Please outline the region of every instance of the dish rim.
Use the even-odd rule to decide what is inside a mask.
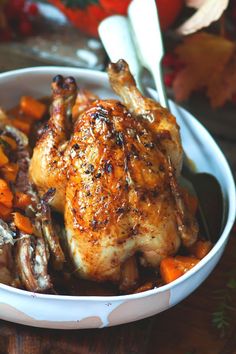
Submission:
[[[146,291],[134,294],[102,296],[94,295],[83,296],[77,295],[60,295],[36,293],[16,288],[0,283],[0,289],[13,293],[17,295],[33,297],[44,300],[52,300],[61,301],[65,300],[94,302],[95,301],[99,302],[132,300],[146,297],[167,291],[176,287],[189,278],[194,274],[199,272],[214,256],[224,244],[228,238],[236,217],[236,191],[234,179],[228,162],[222,151],[207,129],[204,126],[201,122],[185,109],[179,106],[174,102],[174,104],[181,108],[181,110],[190,114],[193,121],[198,125],[200,129],[205,131],[217,150],[219,163],[224,167],[225,173],[227,176],[227,184],[226,193],[228,197],[227,204],[227,208],[225,218],[226,222],[218,240],[210,251],[199,263],[186,273],[172,282],[164,285],[158,288],[154,288]],[[0,73],[0,80],[8,77],[17,76],[21,74],[40,73],[49,74],[53,71],[59,71],[77,72],[78,75],[82,74],[89,76],[95,75],[100,76],[104,79],[108,78],[106,72],[102,72],[97,70],[86,69],[74,67],[58,66],[38,66],[34,67],[29,67],[20,69],[12,70],[6,72]]]

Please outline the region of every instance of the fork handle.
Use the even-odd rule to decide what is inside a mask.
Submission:
[[[164,52],[163,42],[158,14],[156,4],[154,0],[132,0],[128,8],[128,15],[131,26],[131,31],[133,32],[134,40],[139,58],[143,66],[151,72],[155,83],[158,94],[158,99],[161,105],[168,108],[168,101],[165,88],[162,77],[162,72],[161,63]]]
[[[166,90],[164,84],[162,70],[161,65],[159,62],[158,65],[152,70],[150,70],[152,74],[155,84],[158,94],[158,98],[161,105],[166,108],[170,109],[167,96],[166,94]]]
[[[143,91],[140,75],[142,67],[138,58],[131,34],[129,21],[126,17],[118,15],[114,15],[107,18],[101,22],[98,28],[99,35],[107,53],[111,61],[114,62],[118,61],[120,59],[124,59],[129,64],[130,70],[134,77],[138,88],[142,93]]]

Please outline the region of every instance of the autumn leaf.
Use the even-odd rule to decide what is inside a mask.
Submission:
[[[205,0],[185,0],[185,2],[186,6],[198,9],[199,8],[207,1]]]
[[[212,84],[208,91],[208,95],[211,99],[211,104],[213,108],[216,108],[224,105],[226,101],[230,101],[235,94],[236,92],[236,51],[235,51],[232,57],[225,68],[225,69],[222,76],[218,76],[218,80],[215,80],[215,86],[213,85]]]
[[[204,89],[210,101],[212,107],[218,107],[223,105],[226,101],[231,99],[232,95],[236,92],[236,47],[235,43],[222,37],[202,32],[188,37],[178,46],[175,51],[180,62],[183,63],[183,68],[177,73],[173,83],[174,94],[177,101],[184,101],[190,96],[192,92]]]
[[[187,0],[186,3],[187,6],[196,8],[197,9],[196,13],[192,16],[180,26],[177,30],[178,34],[187,35],[193,33],[205,27],[207,27],[213,22],[218,20],[221,16],[224,11],[228,6],[229,0]]]

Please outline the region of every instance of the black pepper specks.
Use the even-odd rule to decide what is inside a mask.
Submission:
[[[160,164],[159,167],[159,171],[164,172],[165,172],[165,168],[164,165]]]
[[[151,161],[146,161],[146,166],[151,167],[153,165]]]
[[[116,211],[118,215],[119,214],[123,214],[125,212],[125,208],[123,207],[118,207]]]
[[[124,145],[124,136],[122,132],[115,132],[115,134],[116,144],[121,147]]]
[[[113,167],[111,163],[110,162],[106,162],[104,168],[105,172],[110,173],[113,171]]]
[[[88,166],[86,170],[85,171],[86,174],[90,174],[94,172],[94,166],[92,164],[88,164]]]
[[[109,114],[109,112],[102,107],[98,107],[98,111],[97,111],[91,115],[92,118],[98,120],[108,123],[110,123]]]
[[[96,219],[92,219],[90,223],[91,226],[95,231],[96,227],[97,229],[98,223]]]
[[[155,189],[151,191],[152,196],[155,198],[159,195],[159,190],[157,189]]]
[[[71,147],[75,150],[79,150],[80,148],[79,144],[76,143]]]
[[[155,146],[156,145],[152,142],[148,143],[144,143],[144,146],[148,148],[153,149]]]

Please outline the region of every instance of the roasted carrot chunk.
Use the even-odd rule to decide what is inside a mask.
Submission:
[[[10,218],[12,211],[12,209],[7,207],[4,205],[0,203],[0,218],[4,220],[4,221],[8,221]]]
[[[166,284],[171,282],[178,278],[184,274],[179,268],[178,265],[173,257],[167,257],[162,260],[160,264],[160,273],[163,280]]]
[[[15,224],[16,227],[23,232],[27,233],[28,234],[32,234],[33,232],[33,227],[31,222],[29,218],[25,216],[18,212],[14,212],[16,213],[13,213],[13,220]]]
[[[29,205],[32,203],[31,198],[29,195],[21,192],[16,192],[15,194],[14,207],[21,209],[23,209],[23,210]]]
[[[11,119],[10,121],[13,126],[21,131],[27,135],[29,135],[31,129],[32,123],[27,121],[25,121],[21,119],[13,118],[15,119]]]
[[[7,136],[2,135],[1,138],[3,140],[9,144],[12,150],[16,150],[17,149],[17,145],[16,141],[12,138]]]
[[[8,157],[7,156],[3,150],[2,146],[0,146],[0,167],[6,165],[9,161]]]
[[[198,240],[189,250],[193,255],[199,259],[200,259],[204,258],[211,249],[212,247],[212,243],[210,241]]]
[[[175,260],[177,263],[179,269],[184,273],[186,272],[195,266],[199,261],[200,260],[195,257],[185,256],[177,256],[176,255]]]
[[[24,114],[28,115],[32,117],[36,120],[41,120],[46,111],[46,105],[37,100],[30,96],[23,96],[21,99],[20,103],[20,107]]]
[[[181,276],[196,265],[199,261],[196,257],[179,256],[174,257],[169,257],[165,258],[161,261],[160,268],[160,273],[162,278],[165,283],[169,283],[173,281]]]
[[[9,182],[15,182],[17,176],[18,170],[19,169],[17,164],[15,163],[9,163],[5,165],[1,168],[1,171],[5,180]]]
[[[0,180],[0,203],[4,205],[9,208],[12,208],[13,200],[13,194],[10,188],[5,180],[1,179]]]

